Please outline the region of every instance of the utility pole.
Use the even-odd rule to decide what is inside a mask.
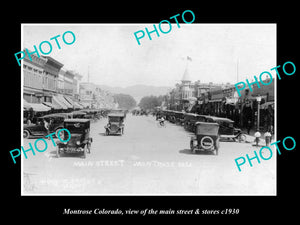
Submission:
[[[88,84],[89,82],[89,77],[90,79],[89,74],[89,65],[88,68]]]

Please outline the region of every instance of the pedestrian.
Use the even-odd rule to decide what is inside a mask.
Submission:
[[[31,121],[29,117],[27,119],[27,125],[31,125]]]
[[[50,133],[50,125],[44,118],[43,123],[44,121],[44,126],[47,131],[47,135],[51,134]],[[50,136],[48,136],[48,140],[50,140]]]
[[[162,126],[164,126],[164,120],[165,120],[163,116],[159,119],[159,124]]]
[[[251,128],[252,126],[251,125],[251,121],[252,120],[248,119],[247,124],[247,132],[249,136]]]

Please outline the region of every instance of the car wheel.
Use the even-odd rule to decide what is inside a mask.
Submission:
[[[83,149],[83,156],[81,157],[86,158],[87,148],[87,144],[86,144]]]
[[[216,149],[215,152],[216,150],[215,154],[218,155],[218,148],[216,148]]]
[[[60,156],[60,150],[58,146],[56,148],[56,157],[59,158]]]
[[[244,134],[240,134],[238,138],[238,141],[241,142],[246,142],[246,135]]]
[[[88,153],[90,154],[90,151],[91,145],[92,144],[88,143],[87,152]]]
[[[55,137],[58,138],[58,133],[60,129],[63,129],[61,128],[57,128],[55,131]],[[60,137],[62,140],[62,136],[63,132],[60,133]]]
[[[215,154],[218,155],[219,147],[219,141],[217,138],[215,148]]]
[[[23,138],[29,138],[30,134],[28,130],[24,130],[23,133]]]
[[[194,141],[192,139],[190,142],[190,148],[192,153],[196,152],[195,151]]]

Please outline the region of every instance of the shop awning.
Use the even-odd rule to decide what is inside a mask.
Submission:
[[[23,109],[26,110],[30,110],[31,108],[30,104],[24,99],[23,100]]]
[[[57,96],[52,96],[52,103],[59,105],[62,109],[67,109],[68,107],[62,102],[61,101]]]
[[[73,101],[74,105],[74,108],[77,109],[83,109],[83,105],[82,107],[80,104],[75,101]]]
[[[71,98],[67,96],[63,96],[66,101],[71,105],[73,106],[71,107],[75,109],[76,108],[74,102]]]
[[[226,104],[229,104],[234,105],[238,102],[238,98],[233,97],[233,98],[226,97]]]
[[[192,104],[188,107],[187,112],[191,112],[192,108],[196,105],[194,104]]]
[[[54,103],[46,102],[41,103],[51,108],[56,109],[61,109],[63,108],[59,105]]]
[[[82,105],[81,102],[76,102],[80,107],[80,109],[83,109],[84,107],[83,103]]]
[[[84,106],[85,107],[83,108],[90,107],[90,103],[86,102],[81,102],[80,104]]]
[[[44,105],[40,103],[27,103],[30,104],[30,105],[33,110],[33,111],[38,112],[43,112],[50,111],[51,109],[51,108]]]
[[[265,103],[260,105],[260,109],[268,109],[269,105],[274,107],[274,102],[267,102]]]
[[[74,109],[73,108],[73,104],[72,106],[62,95],[57,95],[56,98],[57,96],[59,100],[68,108]]]

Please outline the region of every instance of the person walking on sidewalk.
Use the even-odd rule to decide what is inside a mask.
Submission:
[[[251,128],[252,126],[251,125],[251,121],[252,120],[248,119],[247,124],[247,132],[249,136]]]
[[[50,133],[50,123],[48,123],[44,118],[44,122],[43,120],[44,124],[44,126],[47,131],[47,135],[51,134]],[[50,138],[51,137],[48,137],[48,141]]]

